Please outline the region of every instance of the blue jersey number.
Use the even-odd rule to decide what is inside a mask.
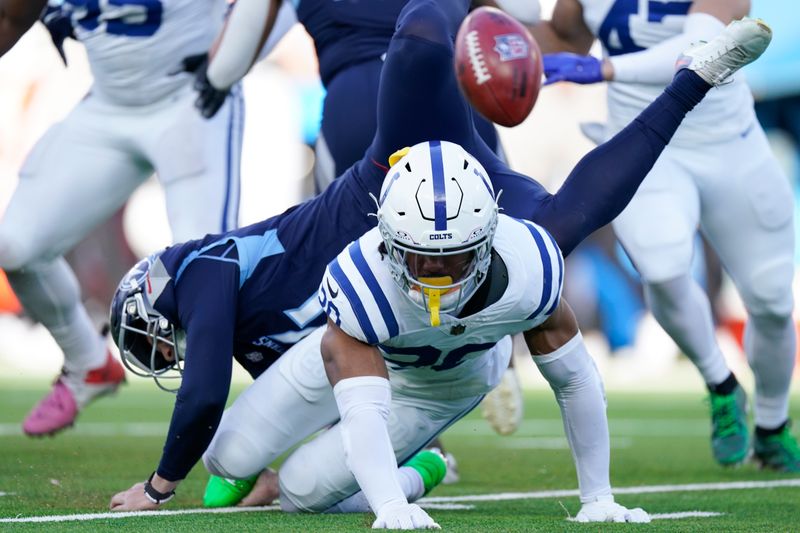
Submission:
[[[154,35],[162,23],[163,8],[161,0],[66,0],[65,3],[71,8],[73,21],[82,28],[88,31],[96,30],[102,23],[106,25],[106,34],[136,37],[146,37]]]
[[[485,343],[481,344],[468,344],[455,349],[451,351],[440,361],[442,354],[441,350],[431,346],[415,347],[404,348],[381,345],[381,349],[388,354],[405,355],[413,355],[417,356],[417,360],[413,361],[401,361],[393,359],[389,357],[384,357],[387,361],[399,367],[429,367],[436,371],[449,370],[459,365],[468,354],[486,351],[492,347],[497,343]]]
[[[687,14],[692,2],[688,0],[679,1],[651,0],[644,2],[637,0],[616,0],[611,7],[598,32],[598,36],[611,56],[620,55],[644,50],[646,48],[636,43],[632,35],[631,24],[662,23],[667,16],[683,16]]]

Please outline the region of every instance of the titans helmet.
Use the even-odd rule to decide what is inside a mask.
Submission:
[[[161,389],[171,392],[176,392],[178,388],[169,388],[161,383],[161,379],[175,379],[181,377],[183,368],[183,332],[175,328],[170,321],[153,308],[153,303],[158,297],[169,279],[158,254],[154,254],[136,263],[122,279],[115,293],[110,310],[110,325],[112,338],[119,349],[123,363],[134,374],[144,377],[152,377]],[[171,358],[167,358],[158,347],[170,348]]]

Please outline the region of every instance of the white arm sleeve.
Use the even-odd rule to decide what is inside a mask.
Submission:
[[[398,468],[388,431],[387,422],[390,408],[391,392],[388,379],[376,376],[363,376],[344,379],[338,382],[333,389],[341,417],[340,426],[347,463],[376,516],[384,505],[392,503],[408,504],[397,476]]]
[[[555,352],[546,355],[533,357],[542,375],[546,378],[554,392],[560,408],[565,431],[577,470],[581,501],[586,503],[611,494],[609,475],[610,451],[605,396],[601,378],[591,357],[588,353],[580,332]]]
[[[226,89],[242,79],[247,73],[259,54],[260,41],[268,20],[269,10],[273,0],[238,0],[234,5],[224,27],[212,59],[207,70],[207,78],[216,89]],[[264,48],[270,50],[288,30],[296,19],[294,10],[288,2],[281,2],[275,23]]]
[[[701,41],[708,41],[724,29],[725,25],[717,18],[707,13],[690,13],[685,20],[684,32],[642,51],[610,57],[614,70],[614,81],[628,83],[667,84],[672,80],[675,72],[675,63],[680,54],[692,44]]]

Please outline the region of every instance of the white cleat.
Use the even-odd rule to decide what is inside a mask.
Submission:
[[[497,433],[501,435],[510,435],[518,429],[521,423],[524,409],[523,398],[517,374],[513,367],[509,367],[505,371],[500,382],[497,387],[487,394],[481,404],[483,416]]]
[[[763,20],[745,17],[745,18],[731,22],[723,31],[707,43],[701,43],[684,52],[677,62],[678,69],[687,68],[694,71],[705,81],[711,85],[718,86],[727,82],[734,73],[746,65],[756,60],[767,49],[772,37],[772,30]]]

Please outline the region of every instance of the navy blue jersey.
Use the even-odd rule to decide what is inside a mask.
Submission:
[[[325,322],[315,294],[327,266],[343,248],[376,225],[374,197],[378,196],[386,171],[385,162],[396,149],[434,139],[459,143],[486,168],[495,191],[502,191],[498,202],[505,215],[533,221],[548,230],[565,256],[588,234],[611,221],[625,207],[686,114],[710,87],[691,71],[681,71],[673,84],[636,121],[582,159],[556,194],[550,194],[537,182],[508,168],[483,142],[474,126],[472,110],[462,98],[454,77],[452,37],[467,9],[464,0],[438,0],[434,2],[412,2],[402,13],[381,74],[376,135],[363,157],[322,194],[265,221],[221,235],[214,235],[168,248],[159,256],[171,278],[153,306],[186,333],[184,372],[158,474],[169,480],[183,479],[207,447],[221,418],[228,392],[233,357],[256,376],[309,329]]]
[[[320,74],[323,84],[327,85],[338,72],[349,66],[368,61],[378,59],[386,52],[393,33],[398,15],[408,0],[300,0],[297,4],[297,17],[314,41],[319,63]]]
[[[161,253],[160,258],[173,281],[154,303],[154,307],[181,329],[187,329],[181,312],[183,307],[180,295],[185,291],[195,300],[197,292],[207,292],[214,279],[196,279],[196,286],[186,287],[187,274],[198,268],[206,270],[209,261],[219,261],[236,270],[236,306],[225,324],[217,324],[216,329],[225,326],[233,331],[233,345],[227,349],[255,378],[289,347],[325,321],[316,296],[319,282],[327,264],[349,243],[375,225],[374,219],[366,214],[375,211],[375,204],[356,178],[358,167],[354,167],[322,195],[303,203],[267,220],[220,235],[209,235],[204,238],[172,246]],[[216,292],[210,291],[207,307],[219,307]],[[196,347],[186,345],[189,358]],[[377,190],[382,180],[375,179],[373,189]]]
[[[295,0],[298,19],[313,39],[317,53],[321,79],[327,90],[322,117],[321,130],[332,159],[332,169],[323,171],[325,182],[342,173],[361,157],[373,137],[376,126],[376,109],[378,86],[383,59],[388,49],[399,14],[409,0]],[[482,117],[476,116],[475,122],[479,132],[486,143],[495,153],[500,151],[499,139],[493,124]]]

